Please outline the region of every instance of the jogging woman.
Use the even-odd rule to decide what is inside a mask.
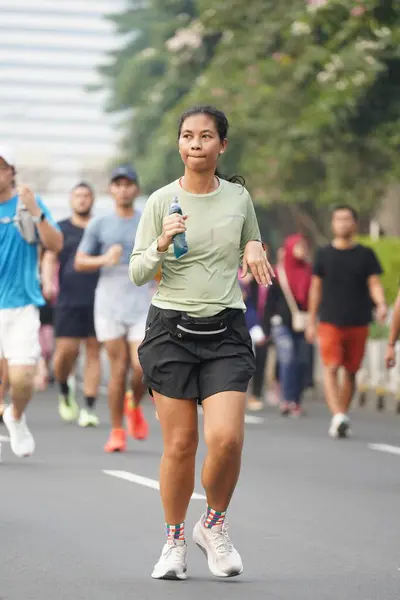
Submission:
[[[269,286],[273,270],[267,261],[252,201],[240,178],[227,181],[218,176],[217,161],[227,148],[228,121],[223,113],[210,106],[197,106],[185,112],[180,119],[178,132],[179,152],[185,166],[184,176],[154,193],[148,200],[141,218],[130,262],[130,278],[137,286],[153,280],[161,265],[162,277],[149,311],[145,338],[138,351],[146,382],[154,397],[163,435],[164,451],[161,462],[160,487],[165,516],[167,540],[151,576],[160,579],[186,579],[186,548],[184,524],[188,506],[194,488],[195,458],[198,442],[198,423],[197,402],[201,404],[204,414],[204,434],[208,452],[202,471],[202,483],[206,492],[208,508],[193,529],[193,539],[207,557],[209,569],[217,577],[240,575],[243,569],[242,560],[229,538],[224,524],[226,512],[239,477],[244,431],[245,395],[255,364],[251,341],[244,319],[245,308],[237,276],[239,264],[242,260],[244,275],[250,270],[258,282]],[[176,259],[172,246],[175,235],[186,232],[188,251],[182,258]],[[184,214],[169,214],[169,207],[176,196]]]

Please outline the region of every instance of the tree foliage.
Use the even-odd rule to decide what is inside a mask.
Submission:
[[[142,3],[130,0],[129,8],[123,13],[110,16],[121,36],[127,36],[121,49],[113,53],[113,62],[99,70],[112,93],[108,111],[127,111],[127,117],[122,121],[123,149],[126,157],[137,163],[145,186],[148,190],[169,181],[179,166],[176,150],[176,132],[162,144],[160,129],[164,118],[187,94],[196,79],[211,59],[220,34],[204,32],[204,28],[198,17],[197,3],[193,0],[151,0]],[[155,154],[155,140],[162,145],[162,153]]]
[[[132,107],[125,140],[125,151],[137,162],[143,173],[147,190],[151,191],[177,176],[181,168],[175,148],[177,119],[182,110],[195,103],[212,103],[226,111],[231,123],[230,147],[221,170],[243,174],[258,202],[313,202],[319,206],[345,200],[366,212],[373,209],[386,184],[399,176],[397,153],[400,140],[400,9],[396,0],[287,0],[280,2],[269,0],[211,0],[185,1],[149,0],[144,7],[114,18],[122,32],[137,31],[106,72],[114,92],[111,110]]]

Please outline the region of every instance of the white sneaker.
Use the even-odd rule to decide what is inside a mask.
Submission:
[[[12,406],[8,406],[5,410],[3,416],[3,420],[9,433],[11,449],[15,455],[22,458],[32,455],[35,449],[35,442],[33,437],[26,424],[26,418],[24,413],[19,421],[14,418],[12,411]]]
[[[96,414],[92,411],[85,408],[81,408],[79,415],[78,424],[79,426],[84,428],[91,427],[98,427],[99,425],[99,419]]]
[[[187,576],[187,543],[175,540],[165,543],[160,558],[155,566],[151,576],[156,579],[175,580],[186,580]]]
[[[234,547],[229,537],[226,524],[219,526],[215,526],[209,529],[204,527],[204,520],[205,516],[204,514],[195,526],[193,532],[193,539],[196,544],[205,555],[207,559],[209,568],[212,574],[217,577],[231,577],[239,575],[243,572],[243,565],[240,555]]]
[[[338,413],[332,417],[331,424],[329,430],[329,434],[332,438],[336,439],[341,438],[345,438],[351,435],[351,431],[350,427],[351,423],[349,418],[346,414],[342,413]]]

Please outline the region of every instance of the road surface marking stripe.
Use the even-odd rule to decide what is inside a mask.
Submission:
[[[369,444],[369,448],[377,451],[389,453],[397,455],[400,455],[400,447],[386,444]]]
[[[158,481],[129,472],[125,471],[113,470],[101,470],[104,474],[119,478],[129,482],[138,484],[147,487],[158,490],[160,489]],[[192,495],[192,499],[197,500],[206,500],[206,497],[204,495],[193,493]]]
[[[9,437],[1,435],[0,436],[0,442],[8,442],[10,441]]]
[[[245,414],[245,423],[248,424],[261,424],[265,421],[264,417],[249,415]],[[199,416],[203,416],[203,411],[201,407],[199,405],[198,410],[198,412]]]
[[[248,424],[261,424],[264,422],[264,418],[262,417],[255,416],[246,414],[245,417],[245,423]]]

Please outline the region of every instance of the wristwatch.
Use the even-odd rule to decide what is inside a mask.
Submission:
[[[262,247],[265,252],[267,252],[267,247],[265,242],[259,239],[256,239],[251,241],[255,241],[261,243]]]
[[[32,217],[32,219],[35,224],[42,223],[46,218],[46,216],[44,212],[42,211],[40,215],[36,217]]]

